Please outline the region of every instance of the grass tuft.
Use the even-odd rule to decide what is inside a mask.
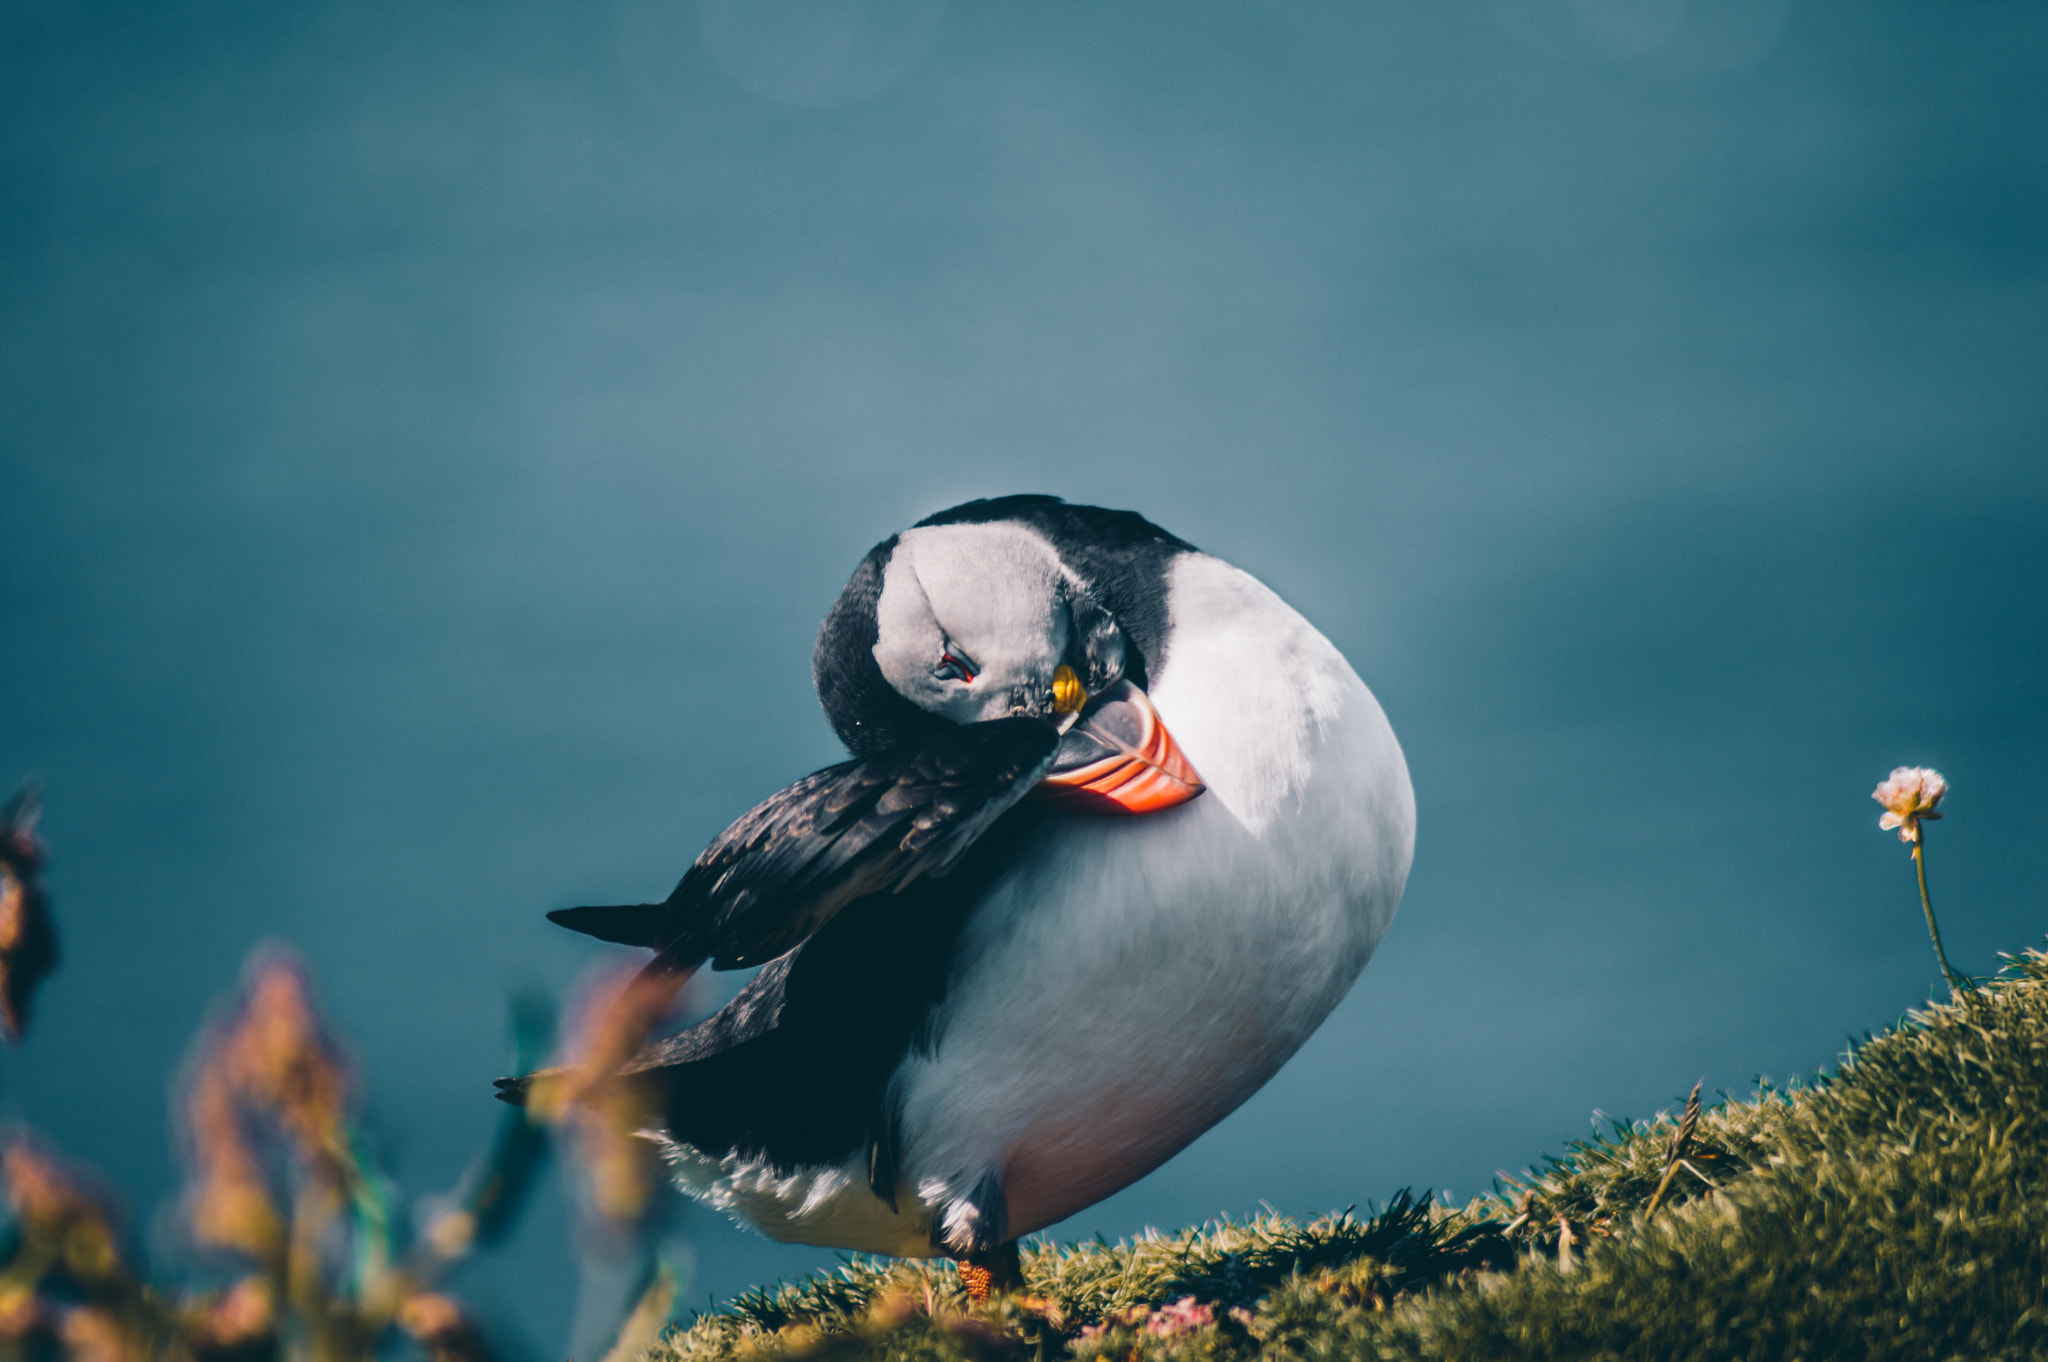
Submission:
[[[1023,1292],[971,1308],[950,1265],[853,1258],[831,1273],[748,1293],[668,1334],[646,1354],[652,1362],[728,1362],[767,1358],[958,1362],[1051,1357],[1208,1360],[1375,1358],[2018,1358],[2048,1351],[2048,954],[2030,950],[1981,990],[1910,1015],[1896,1028],[1852,1050],[1832,1076],[1687,1113],[1688,1132],[1671,1116],[1616,1122],[1491,1194],[1454,1209],[1401,1193],[1374,1216],[1333,1215],[1305,1224],[1274,1215],[1108,1244],[1026,1246]]]

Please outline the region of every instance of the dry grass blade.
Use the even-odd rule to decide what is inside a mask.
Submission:
[[[1662,1177],[1644,1213],[1646,1219],[1656,1212],[1680,1166],[1686,1167],[1710,1187],[1714,1183],[1685,1160],[1700,1121],[1700,1096],[1704,1078],[1696,1082],[1688,1097],[1684,1112],[1667,1151],[1666,1164]]]

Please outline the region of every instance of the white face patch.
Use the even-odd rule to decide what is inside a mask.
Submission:
[[[924,527],[903,533],[890,559],[876,608],[877,640],[872,653],[889,685],[921,708],[960,723],[1003,717],[1024,702],[1049,697],[1053,671],[1066,652],[1069,628],[1066,573],[1048,542],[1020,526],[999,523]],[[948,652],[973,674],[972,682],[938,675]]]

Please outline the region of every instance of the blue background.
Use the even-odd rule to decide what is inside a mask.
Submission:
[[[2048,11],[2037,4],[1630,0],[948,6],[943,0],[10,4],[0,21],[0,781],[42,772],[65,955],[28,1048],[0,1062],[0,1103],[126,1188],[143,1239],[177,1178],[164,1086],[190,1035],[258,940],[296,943],[363,1065],[370,1120],[409,1189],[445,1187],[491,1128],[511,988],[567,990],[599,949],[542,921],[547,907],[657,896],[731,816],[837,752],[808,684],[812,632],[862,551],[916,517],[972,496],[1031,489],[1140,512],[1264,578],[1336,640],[1382,698],[1410,755],[1422,830],[1407,902],[1361,986],[1300,1057],[1248,1106],[1156,1175],[1059,1230],[1113,1236],[1271,1205],[1307,1214],[1417,1186],[1468,1194],[1583,1131],[1591,1108],[1642,1116],[1684,1094],[1811,1071],[1926,996],[1936,978],[1904,854],[1867,794],[1895,763],[1937,764],[1956,787],[1930,847],[1934,887],[1959,967],[1982,971],[2047,930],[2048,607]],[[564,1196],[550,1189],[516,1240],[458,1283],[522,1356],[560,1356],[575,1293]],[[824,1262],[697,1214],[698,1298]]]

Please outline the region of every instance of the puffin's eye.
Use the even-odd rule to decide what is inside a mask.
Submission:
[[[972,662],[957,654],[949,648],[942,652],[941,660],[934,673],[937,678],[943,680],[956,680],[966,683],[971,683],[977,674]]]

